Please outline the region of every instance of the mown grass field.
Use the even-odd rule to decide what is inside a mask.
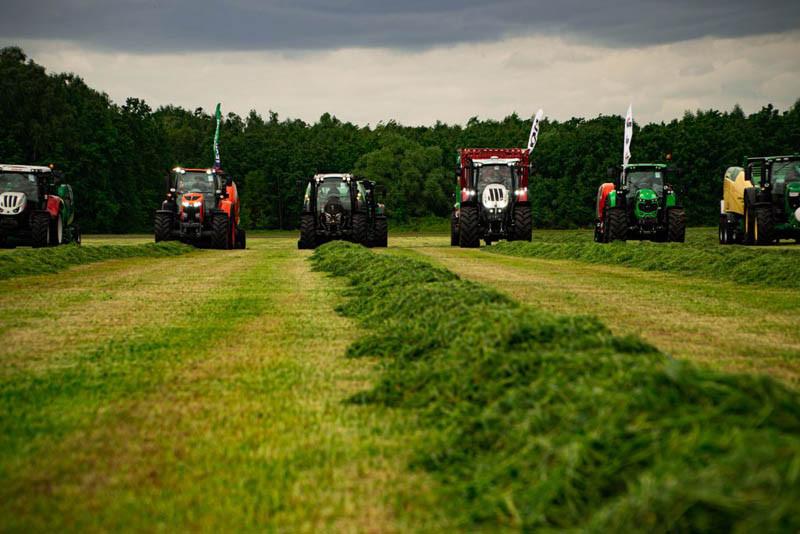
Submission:
[[[390,248],[353,263],[366,266],[374,258],[413,258],[480,283],[467,299],[447,300],[454,274],[391,264],[354,280],[313,270],[308,251],[296,251],[294,235],[253,234],[245,251],[175,250],[169,256],[142,251],[150,236],[88,236],[83,247],[103,249],[66,265],[50,258],[46,275],[17,270],[0,284],[0,530],[247,530],[371,532],[541,528],[656,528],[654,520],[694,531],[707,520],[745,528],[766,523],[779,530],[799,524],[790,504],[798,495],[798,386],[800,382],[800,335],[797,328],[798,287],[736,282],[695,272],[691,275],[578,260],[527,257],[449,247],[447,236],[410,231],[390,239]],[[538,386],[584,396],[591,373],[569,386],[558,372],[531,375],[528,351],[507,360],[518,385],[462,361],[432,358],[452,340],[471,340],[492,368],[503,368],[507,318],[523,313],[523,345],[544,325],[589,344],[536,345],[562,362],[624,361],[623,375],[604,375],[596,387],[618,391],[607,403],[632,419],[585,419],[602,397],[585,396],[572,430],[533,425],[530,409],[548,415]],[[658,405],[634,405],[620,381],[637,369],[659,384],[660,358],[673,356],[713,371],[680,371],[684,386],[707,400],[699,403],[679,396]],[[660,459],[680,458],[683,465],[631,463],[612,454],[605,469],[582,452],[600,445]],[[470,317],[493,316],[487,346],[485,325],[447,321],[443,302],[458,308],[468,300]],[[536,232],[535,241],[583,246],[590,232]],[[710,230],[690,232],[686,253],[712,246]],[[398,269],[442,279],[442,288],[391,274]],[[466,369],[484,386],[466,396],[460,379]],[[317,267],[330,272],[352,260],[331,256]],[[650,437],[622,447],[620,435],[645,431]],[[576,406],[561,405],[552,413],[566,421]],[[582,432],[599,432],[596,445],[574,438]],[[5,251],[23,265],[32,250]],[[681,492],[674,481],[708,491]],[[604,425],[623,434],[601,434]],[[800,254],[799,246],[778,254]],[[707,468],[689,470],[692,460]],[[672,410],[685,424],[668,419]],[[756,439],[760,448],[741,446]],[[127,250],[114,258],[115,245]],[[499,438],[508,455],[498,453]]]

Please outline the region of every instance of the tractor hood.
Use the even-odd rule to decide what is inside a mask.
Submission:
[[[641,189],[637,191],[635,199],[635,213],[638,218],[656,218],[658,211],[658,195],[651,189]]]
[[[27,205],[27,194],[20,192],[5,192],[0,195],[0,215],[16,215],[24,212]]]

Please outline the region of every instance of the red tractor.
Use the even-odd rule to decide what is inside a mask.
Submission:
[[[526,241],[532,241],[532,212],[528,186],[532,171],[530,156],[537,143],[539,131],[539,123],[543,116],[543,110],[539,109],[532,122],[527,148],[472,148],[459,150],[459,160],[456,169],[456,201],[451,217],[451,246],[459,246],[463,248],[477,248],[482,238],[488,245],[500,239]]]
[[[456,193],[456,202],[451,218],[451,245],[466,248],[478,247],[482,238],[488,245],[500,239],[532,241],[532,217],[528,186],[530,174],[529,149],[517,148],[496,149],[490,148],[472,148],[459,150],[459,163],[456,169],[457,184]]]
[[[167,175],[167,189],[166,198],[155,215],[155,241],[178,240],[200,246],[209,246],[219,249],[246,248],[246,238],[245,231],[239,227],[240,221],[240,201],[236,185],[232,178],[219,168],[197,169],[176,167]]]

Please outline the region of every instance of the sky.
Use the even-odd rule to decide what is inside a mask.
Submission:
[[[326,112],[362,125],[395,120],[404,124],[463,123],[473,116],[500,119],[513,112],[529,117],[541,106],[549,118],[562,119],[624,113],[631,102],[637,122],[667,121],[698,109],[729,109],[738,104],[748,113],[770,103],[784,110],[800,99],[800,1],[607,0],[546,2],[537,0],[266,0],[172,0],[4,0],[0,29],[0,45],[17,45],[51,72],[73,72],[120,103],[130,96],[144,98],[152,107],[169,104],[210,109],[220,100],[224,111],[245,115],[252,109],[313,122]]]

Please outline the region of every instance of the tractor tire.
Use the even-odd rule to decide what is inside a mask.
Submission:
[[[757,207],[754,211],[754,244],[761,246],[771,245],[775,242],[774,229],[774,222],[771,207]]]
[[[459,246],[462,248],[478,248],[480,244],[478,216],[478,211],[476,206],[462,206],[460,212],[459,235]]]
[[[382,217],[375,220],[374,227],[374,231],[375,237],[374,246],[384,248],[388,246],[388,222],[386,218]]]
[[[514,210],[514,228],[512,240],[521,241],[532,241],[532,219],[531,208],[528,206],[517,206]]]
[[[352,242],[359,244],[367,244],[367,216],[361,213],[357,213],[352,215]]]
[[[50,239],[50,233],[51,225],[49,213],[35,213],[31,215],[31,226],[32,244],[33,248],[39,248],[48,246]]]
[[[230,237],[230,220],[227,214],[223,212],[218,212],[213,214],[212,225],[212,247],[216,249],[227,249],[231,248]]]
[[[317,242],[314,216],[313,214],[302,214],[300,224],[300,238],[298,242],[298,249],[315,249]]]
[[[459,246],[459,237],[458,218],[454,211],[451,215],[451,235],[450,246]]]
[[[236,248],[241,249],[246,249],[246,234],[245,230],[237,228],[236,235]]]
[[[627,237],[627,216],[624,210],[619,208],[609,208],[606,212],[605,230],[604,241],[608,243],[615,241],[626,241]]]
[[[63,243],[64,233],[63,220],[59,213],[51,222],[49,245],[52,246],[57,246]]]
[[[685,234],[686,224],[685,211],[681,208],[673,208],[668,211],[667,220],[667,237],[669,242],[685,242]]]
[[[165,213],[156,213],[154,223],[154,235],[156,243],[169,240],[171,236],[172,224],[172,215]]]
[[[731,244],[731,238],[729,234],[727,219],[726,215],[720,215],[719,222],[719,229],[718,233],[720,245],[726,245]]]

